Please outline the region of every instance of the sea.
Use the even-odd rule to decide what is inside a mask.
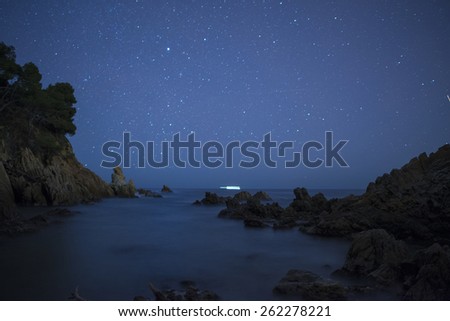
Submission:
[[[196,200],[203,198],[205,191],[211,191],[223,196],[232,195],[237,191],[202,189],[175,189],[173,193],[164,193],[163,198],[105,199],[92,205],[78,205],[70,208],[75,214],[34,232],[0,240],[0,300],[66,300],[77,287],[81,296],[89,300],[132,300],[136,295],[154,298],[148,287],[149,282],[161,289],[182,289],[183,282],[193,282],[199,288],[215,292],[224,300],[283,300],[271,291],[279,280],[291,269],[308,270],[330,279],[330,274],[343,265],[350,244],[349,240],[308,235],[295,229],[285,230],[246,228],[241,220],[218,218],[218,214],[224,206],[196,206],[191,204]],[[294,197],[293,190],[265,189],[267,193],[282,206],[288,206]],[[321,191],[327,198],[342,197],[351,194],[362,194],[361,190],[310,190],[311,195]],[[247,190],[253,193],[258,190]]]

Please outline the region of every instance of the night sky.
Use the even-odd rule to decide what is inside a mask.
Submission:
[[[368,182],[395,167],[399,167],[421,152],[431,152],[450,141],[450,77],[450,1],[140,1],[37,1],[1,0],[0,5],[0,40],[16,48],[18,64],[33,61],[43,74],[43,83],[68,82],[73,85],[78,102],[76,118],[77,134],[70,138],[78,160],[108,181],[112,170],[101,169],[101,146],[108,140],[120,140],[124,131],[130,131],[134,140],[168,141],[178,131],[183,139],[193,131],[199,141],[262,140],[264,133],[272,132],[272,139],[295,141],[298,146],[309,140],[323,141],[325,131],[332,130],[336,139],[350,140],[340,153],[351,167],[308,169],[302,166],[294,169],[259,167],[255,169],[179,169],[172,166],[165,169],[128,169],[124,171],[138,186],[153,187],[217,187],[221,185],[239,185],[251,188],[292,188],[298,186],[314,188],[364,188]]]

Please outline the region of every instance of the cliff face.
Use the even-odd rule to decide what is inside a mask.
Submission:
[[[70,205],[82,202],[90,202],[113,194],[112,189],[97,176],[79,163],[66,136],[75,134],[76,128],[74,121],[76,100],[73,87],[68,83],[56,83],[43,88],[41,81],[42,77],[37,66],[32,63],[27,63],[22,66],[16,63],[15,48],[0,42],[0,221],[14,219],[16,215],[15,204],[44,206],[51,205]]]
[[[38,205],[42,206],[53,205],[71,205],[83,202],[89,202],[113,195],[112,189],[95,174],[81,165],[77,160],[67,139],[64,138],[64,146],[59,153],[49,157],[34,153],[29,147],[24,147],[17,149],[13,141],[8,141],[4,140],[0,141],[0,160],[4,165],[6,177],[10,182],[11,188],[16,202],[25,205]],[[0,178],[3,182],[5,178]]]

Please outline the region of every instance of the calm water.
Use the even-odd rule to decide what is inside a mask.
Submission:
[[[200,288],[213,290],[226,300],[273,300],[272,287],[292,268],[309,270],[325,276],[343,264],[349,242],[337,239],[325,239],[302,234],[296,230],[276,231],[269,229],[249,229],[244,227],[242,221],[220,219],[216,217],[221,207],[199,207],[191,205],[192,201],[203,198],[204,190],[178,190],[162,199],[145,198],[137,199],[108,199],[94,205],[86,205],[73,207],[78,213],[59,224],[54,224],[35,233],[0,241],[0,281],[1,287],[0,300],[65,300],[78,285],[81,295],[90,300],[130,300],[137,295],[153,297],[146,285],[151,282],[160,288],[180,288],[179,282],[187,280],[194,281]],[[293,198],[292,190],[268,190],[269,194],[282,205],[286,207]],[[346,195],[350,191],[323,191],[327,197],[338,197]],[[216,191],[225,196],[228,191]]]

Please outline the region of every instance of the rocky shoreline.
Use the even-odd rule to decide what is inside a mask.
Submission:
[[[357,278],[360,282],[359,286],[350,288],[338,283],[326,281],[308,271],[293,270],[286,275],[275,288],[275,292],[286,294],[302,299],[322,300],[347,299],[362,291],[366,293],[381,291],[387,291],[397,298],[407,300],[450,300],[450,145],[445,145],[436,152],[429,155],[421,154],[400,169],[395,169],[370,183],[363,195],[327,200],[322,193],[311,196],[305,188],[295,188],[294,193],[295,198],[287,208],[283,208],[276,203],[266,203],[250,198],[243,203],[231,198],[223,200],[227,207],[219,212],[218,217],[243,220],[245,226],[252,228],[296,228],[305,233],[328,237],[343,237],[352,239],[352,245],[348,252],[344,266],[329,277]]]

